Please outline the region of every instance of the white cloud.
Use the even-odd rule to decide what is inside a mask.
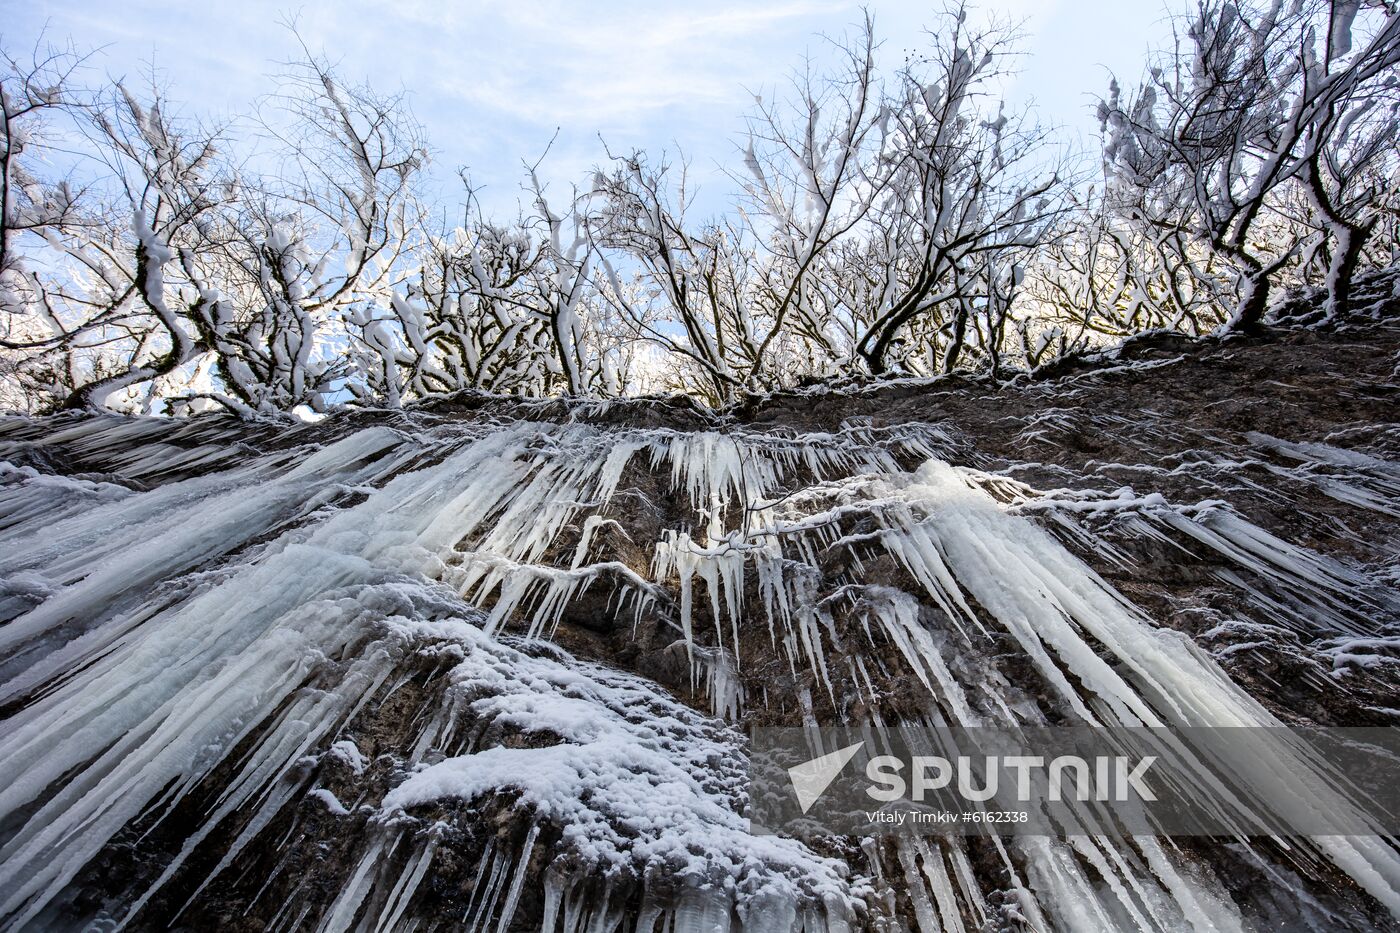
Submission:
[[[560,127],[546,172],[560,181],[580,175],[602,156],[598,133],[616,147],[682,145],[694,158],[697,175],[705,177],[716,159],[728,160],[753,88],[770,92],[810,50],[821,53],[819,33],[840,34],[860,21],[859,0],[610,0],[588,3],[559,0],[252,0],[236,3],[171,4],[162,0],[125,0],[118,13],[108,0],[4,0],[6,43],[29,44],[48,21],[51,35],[87,47],[106,46],[100,68],[111,73],[136,75],[154,54],[176,93],[197,111],[238,108],[273,88],[267,73],[297,52],[294,40],[278,23],[296,10],[304,39],[340,62],[346,75],[391,91],[403,88],[439,153],[438,171],[448,189],[455,166],[466,163],[507,209],[515,197],[522,158],[536,158]],[[1028,38],[1023,77],[1009,85],[1013,93],[1040,97],[1050,121],[1087,126],[1083,113],[1105,80],[1097,61],[1131,74],[1159,14],[1156,1],[981,0],[977,12],[1024,22]],[[924,0],[872,0],[887,63],[927,44],[923,29],[938,8]]]
[[[702,107],[739,98],[743,84],[782,72],[772,53],[795,38],[803,39],[855,5],[849,2],[792,2],[761,6],[695,6],[674,9],[642,4],[609,4],[604,10],[585,11],[576,4],[527,2],[455,9],[446,19],[426,15],[423,7],[410,6],[395,13],[411,27],[433,29],[447,40],[431,55],[438,88],[468,104],[503,112],[513,119],[542,123],[590,123],[604,130],[611,124],[636,124],[658,110],[677,106]]]

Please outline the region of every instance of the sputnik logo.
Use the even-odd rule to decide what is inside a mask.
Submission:
[[[847,764],[866,743],[862,741],[787,769],[798,802],[803,814],[808,812]]]

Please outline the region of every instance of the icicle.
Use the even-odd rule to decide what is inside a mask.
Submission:
[[[318,933],[342,933],[350,928],[372,886],[382,850],[382,840],[377,840],[366,851],[358,863],[353,874],[317,928]]]
[[[532,824],[516,860],[515,875],[507,892],[505,901],[498,914],[497,933],[506,933],[517,907],[525,879],[529,870],[529,864],[535,841],[539,833],[539,824]]]
[[[391,762],[403,779],[388,792],[348,880],[327,911],[287,907],[272,926],[395,929],[415,925],[412,903],[439,846],[436,834],[402,857],[439,800],[507,800],[530,827],[518,852],[488,847],[463,925],[504,931],[518,911],[543,825],[565,830],[556,851],[544,854],[544,928],[572,933],[617,929],[627,916],[674,929],[842,930],[863,904],[858,880],[794,840],[752,836],[735,802],[743,798],[738,735],[647,682],[541,644],[597,585],[611,586],[604,613],[678,626],[715,716],[736,719],[757,688],[767,704],[781,688],[747,679],[747,646],[764,641],[797,682],[788,701],[816,741],[819,704],[852,711],[873,737],[928,723],[1040,722],[1048,709],[1089,724],[1268,725],[1276,721],[1183,637],[1160,629],[1027,516],[1047,516],[1071,545],[1127,567],[1131,549],[1110,547],[1093,530],[1096,517],[1190,555],[1207,548],[1220,575],[1272,618],[1337,634],[1336,654],[1364,650],[1371,577],[1274,537],[1214,502],[1176,508],[1155,494],[1038,492],[1019,482],[944,463],[957,441],[938,426],[849,424],[833,434],[654,431],[540,423],[351,431],[314,447],[293,431],[260,455],[197,435],[198,425],[91,418],[23,443],[0,424],[0,455],[15,458],[33,444],[56,445],[123,480],[51,478],[27,467],[0,467],[0,645],[0,696],[14,709],[0,738],[0,814],[16,827],[0,847],[0,916],[7,924],[44,923],[111,840],[141,817],[160,822],[195,792],[213,797],[200,822],[125,909],[130,925],[221,831],[233,836],[189,899],[188,909],[299,801],[325,819],[361,818],[377,801],[349,796],[334,780],[379,773],[385,749],[351,739],[355,716],[420,685],[421,663],[436,664],[442,696],[412,713]],[[875,846],[862,851],[881,884],[905,888],[920,928],[960,931],[1004,917],[1040,929],[1068,926],[1237,929],[1242,923],[1217,880],[1149,839],[1120,844],[1091,839],[995,842],[1005,895],[992,906],[962,845],[901,840],[889,865]],[[1271,446],[1303,466],[1282,468],[1340,500],[1384,514],[1395,471],[1327,448]],[[617,490],[625,474],[649,466],[660,475],[659,530],[649,569],[612,559],[600,530],[614,521],[630,535]],[[1326,858],[1395,911],[1400,864],[1384,843],[1344,837],[1301,842],[1308,858]],[[1265,780],[1258,795],[1293,795],[1329,806],[1334,790],[1304,756]],[[983,652],[1017,646],[1039,674],[1024,690],[988,674]],[[924,705],[881,720],[880,693],[901,676]],[[1230,768],[1267,749],[1245,745],[1211,764]],[[716,630],[693,631],[696,600],[707,601]],[[1048,413],[1027,431],[1053,432],[1058,415]],[[893,564],[904,592],[878,582]],[[910,475],[898,463],[915,455],[929,461]],[[214,794],[207,784],[214,773],[232,775]],[[765,616],[744,602],[754,585]]]
[[[438,845],[438,836],[434,833],[430,833],[422,848],[409,860],[386,901],[375,929],[375,933],[390,933],[399,929],[400,922],[432,862]]]

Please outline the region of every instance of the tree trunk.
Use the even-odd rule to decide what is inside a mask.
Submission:
[[[966,301],[959,301],[953,324],[953,332],[942,362],[941,370],[945,374],[952,373],[961,355],[965,341],[966,328],[969,315],[969,309]]]
[[[1221,328],[1222,333],[1258,334],[1263,328],[1263,318],[1267,307],[1270,285],[1267,273],[1261,270],[1251,272],[1244,277],[1242,290],[1233,313]]]
[[[858,349],[859,353],[866,363],[867,367],[872,375],[882,376],[889,370],[885,359],[889,341],[883,333],[881,336],[876,338],[869,350]]]
[[[1360,258],[1361,250],[1370,231],[1366,228],[1338,221],[1331,225],[1335,244],[1330,261],[1327,276],[1326,320],[1331,320],[1341,314],[1349,297],[1352,282]]]

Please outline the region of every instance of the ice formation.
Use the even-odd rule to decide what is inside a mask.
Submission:
[[[1131,563],[1124,540],[1145,540],[1201,564],[1249,610],[1232,623],[1290,631],[1336,665],[1361,667],[1393,646],[1394,594],[1381,575],[1279,539],[1216,501],[1182,503],[1127,488],[1042,490],[968,460],[944,425],[880,428],[855,420],[830,433],[637,427],[580,405],[566,419],[406,414],[376,421],[350,415],[303,427],[82,416],[0,424],[0,911],[4,927],[136,929],[217,917],[234,905],[268,929],[802,930],[1244,930],[1285,908],[1242,898],[1230,875],[1242,864],[1285,891],[1296,877],[1343,877],[1400,918],[1400,857],[1386,839],[1329,837],[1284,844],[1235,839],[1215,861],[1155,838],[866,839],[823,844],[749,833],[739,725],[754,708],[801,723],[839,722],[876,732],[924,723],[1266,725],[1279,721],[1186,636],[1162,626],[1089,566]],[[1390,462],[1258,437],[1303,479],[1350,505],[1393,515],[1397,470]],[[618,633],[659,648],[648,677],[582,651]],[[1259,792],[1327,797],[1333,788],[1302,761]],[[1298,894],[1293,920],[1324,927],[1346,913]],[[1013,679],[994,661],[1011,653],[1021,660]],[[667,663],[682,673],[663,689]]]

